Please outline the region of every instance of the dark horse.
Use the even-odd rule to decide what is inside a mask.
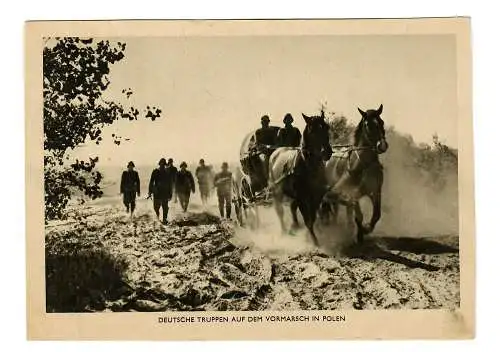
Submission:
[[[345,205],[348,219],[352,224],[352,216],[354,211],[357,230],[357,239],[360,244],[363,240],[363,236],[372,232],[381,215],[381,192],[383,181],[383,167],[379,160],[379,154],[384,153],[388,147],[385,137],[384,122],[381,117],[383,105],[377,109],[364,111],[358,108],[362,117],[354,133],[354,145],[347,147],[342,153],[334,153],[326,165],[326,177],[330,188],[325,197],[321,207],[321,217],[327,215],[329,211],[333,210],[335,222],[338,212],[339,204]],[[369,224],[363,224],[363,214],[360,207],[359,199],[367,195],[372,203],[373,208],[372,217]]]
[[[329,127],[325,120],[323,112],[320,116],[307,116],[302,114],[306,124],[302,137],[301,148],[282,147],[277,149],[271,154],[269,161],[269,183],[273,197],[275,208],[279,218],[283,232],[285,232],[283,201],[285,197],[291,198],[291,208],[295,226],[297,225],[296,210],[299,209],[316,247],[318,242],[313,228],[318,210],[327,188],[325,173],[325,161],[329,159],[332,154],[332,150],[329,141]]]

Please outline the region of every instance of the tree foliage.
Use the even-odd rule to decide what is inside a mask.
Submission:
[[[351,135],[355,127],[352,123],[348,121],[346,117],[342,115],[336,115],[336,113],[328,110],[326,104],[322,102],[320,110],[320,114],[326,116],[326,121],[329,126],[330,130],[330,142],[332,145],[349,144]]]
[[[98,144],[103,140],[102,129],[120,119],[137,120],[140,116],[153,120],[161,116],[161,109],[148,106],[140,111],[137,107],[127,106],[120,102],[107,100],[103,94],[111,83],[109,77],[111,66],[125,58],[126,43],[70,37],[63,38],[47,38],[46,45],[43,51],[43,91],[44,105],[43,112],[44,142],[45,220],[64,217],[64,210],[72,196],[78,191],[89,197],[94,199],[103,195],[99,185],[103,176],[94,168],[99,159],[90,157],[88,161],[76,160],[68,165],[69,157],[67,152],[84,143],[91,141]],[[121,91],[125,102],[132,94],[132,88],[126,88]],[[119,145],[122,137],[112,134],[115,144]]]

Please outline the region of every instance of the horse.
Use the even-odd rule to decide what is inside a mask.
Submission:
[[[322,112],[321,116],[309,116],[302,114],[306,124],[302,135],[301,146],[297,148],[291,147],[278,147],[269,157],[269,187],[276,212],[280,221],[282,232],[286,232],[283,216],[284,216],[283,201],[286,197],[292,200],[290,205],[294,223],[294,227],[298,225],[296,214],[297,207],[302,215],[304,222],[315,245],[318,246],[318,241],[313,228],[322,198],[327,189],[325,173],[325,162],[332,156],[332,149],[329,142],[329,127]]]
[[[383,167],[379,159],[379,155],[387,151],[388,145],[385,136],[384,122],[381,117],[383,106],[382,103],[377,110],[371,110],[364,111],[358,108],[361,118],[354,132],[354,143],[341,153],[333,153],[330,159],[326,164],[326,176],[329,188],[320,207],[320,217],[324,218],[333,207],[334,221],[337,222],[338,209],[339,205],[345,205],[348,220],[352,222],[352,216],[354,211],[357,230],[357,242],[362,244],[364,236],[371,233],[374,229],[381,216],[381,194],[383,182]],[[372,216],[369,224],[363,224],[363,215],[359,201],[364,195],[370,198],[373,207]]]

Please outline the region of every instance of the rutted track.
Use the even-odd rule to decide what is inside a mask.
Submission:
[[[97,294],[94,302],[89,302],[88,311],[155,311],[178,310],[297,310],[431,308],[453,308],[459,305],[459,274],[458,237],[421,238],[373,238],[361,249],[334,256],[317,249],[306,249],[292,253],[280,252],[272,253],[261,250],[250,241],[239,241],[234,235],[234,225],[207,213],[175,214],[171,225],[163,226],[154,219],[149,211],[139,212],[132,223],[116,206],[81,208],[72,220],[46,225],[46,248],[67,243],[75,243],[83,240],[89,245],[98,243],[115,255],[124,259],[129,264],[122,285],[111,295]]]

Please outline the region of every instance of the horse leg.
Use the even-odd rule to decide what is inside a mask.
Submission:
[[[377,193],[371,196],[370,198],[372,202],[373,208],[372,217],[369,224],[366,229],[367,233],[371,233],[374,229],[381,216],[381,194],[382,193],[378,192]]]
[[[319,247],[319,244],[313,228],[315,217],[310,210],[310,206],[307,205],[306,202],[299,202],[298,206],[301,212],[305,225],[309,231],[310,234],[315,246]]]
[[[353,215],[353,206],[350,204],[346,204],[345,207],[346,218],[346,222],[345,226],[349,229],[349,235],[350,233],[354,226]]]
[[[343,199],[343,195],[340,193],[335,193],[335,191],[329,191],[323,198],[321,206],[321,213],[324,217],[326,221],[329,220],[331,214],[332,225],[336,226],[338,223],[339,206],[348,204],[349,202]]]
[[[319,214],[322,224],[328,224],[330,216],[331,210],[331,205],[330,203],[326,201],[322,201],[319,208]]]
[[[357,228],[357,239],[358,243],[362,243],[364,239],[364,236],[367,232],[365,227],[363,224],[363,213],[362,213],[359,201],[355,203],[354,208],[355,216],[355,220]]]
[[[275,192],[274,195],[274,206],[279,219],[282,231],[282,234],[286,232],[285,228],[284,217],[284,210],[282,202],[283,198],[282,195]]]
[[[298,218],[297,216],[298,204],[296,200],[292,200],[290,207],[291,210],[293,223],[292,224],[292,228],[295,229],[299,228]]]
[[[335,202],[331,204],[332,222],[333,225],[337,225],[338,221],[339,203],[337,202]]]

